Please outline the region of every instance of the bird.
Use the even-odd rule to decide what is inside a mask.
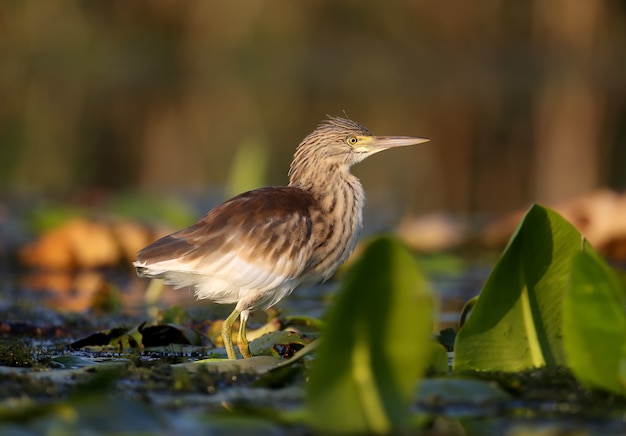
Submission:
[[[360,181],[349,169],[371,155],[390,148],[414,145],[429,141],[425,138],[405,136],[374,136],[367,128],[348,118],[329,116],[297,145],[288,174],[289,182],[287,186],[264,187],[240,194],[210,210],[197,223],[157,240],[138,252],[133,264],[139,277],[159,279],[175,288],[191,288],[198,299],[206,299],[217,304],[235,304],[235,308],[223,322],[221,334],[228,359],[237,359],[233,341],[233,324],[240,318],[237,345],[243,358],[251,357],[245,327],[251,311],[268,309],[297,289],[328,280],[354,249],[363,223],[365,193]]]

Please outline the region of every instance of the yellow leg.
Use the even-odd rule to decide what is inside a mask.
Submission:
[[[222,327],[222,337],[227,354],[229,359],[237,359],[234,348],[232,338],[232,328],[234,323],[239,316],[241,312],[236,309],[224,320]]]
[[[238,339],[239,350],[244,358],[248,358],[252,357],[249,348],[249,343],[247,339],[246,327],[247,321],[249,314],[249,310],[242,310],[240,318],[240,323]]]

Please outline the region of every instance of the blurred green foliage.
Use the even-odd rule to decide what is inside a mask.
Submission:
[[[319,430],[343,433],[390,433],[408,426],[411,415],[409,406],[414,398],[416,385],[437,354],[431,339],[433,316],[433,296],[409,252],[396,240],[385,236],[371,241],[360,258],[350,270],[329,316],[328,324],[312,369],[308,392],[311,425]]]

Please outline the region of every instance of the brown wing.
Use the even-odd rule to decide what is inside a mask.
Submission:
[[[167,272],[186,273],[217,278],[234,287],[262,289],[270,289],[300,274],[310,258],[312,249],[311,239],[313,226],[311,213],[316,207],[316,201],[311,195],[300,189],[291,187],[274,187],[255,190],[239,195],[211,210],[197,223],[192,226],[158,240],[139,252],[135,264],[140,274],[152,277],[167,277]]]

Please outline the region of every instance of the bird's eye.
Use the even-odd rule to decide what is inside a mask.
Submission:
[[[358,141],[359,140],[355,137],[350,137],[347,139],[347,143],[350,145],[356,145],[356,144]]]

